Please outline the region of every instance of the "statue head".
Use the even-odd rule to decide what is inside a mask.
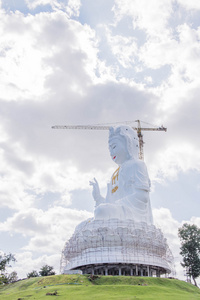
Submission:
[[[138,159],[139,149],[138,139],[136,131],[133,130],[130,126],[124,125],[119,125],[121,126],[114,127],[110,127],[109,134],[109,147],[112,159],[119,165],[123,163],[124,161],[132,159]],[[115,155],[115,151],[112,147],[117,147],[116,151],[120,151],[119,156]]]

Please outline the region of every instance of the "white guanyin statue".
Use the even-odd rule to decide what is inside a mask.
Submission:
[[[148,224],[153,224],[152,214],[149,195],[150,187],[150,181],[145,163],[138,158],[139,147],[137,134],[131,127],[124,125],[116,127],[110,127],[109,134],[109,147],[111,158],[118,166],[117,170],[114,172],[108,185],[106,198],[103,198],[100,193],[98,182],[95,178],[90,183],[93,187],[93,197],[96,203],[94,214],[94,220],[104,220],[115,219],[126,220],[130,219],[136,222],[144,222]]]
[[[114,173],[108,186],[106,198],[101,197],[98,183],[95,178],[90,184],[93,186],[93,196],[96,203],[94,213],[94,217],[81,222],[76,228],[72,236],[66,243],[62,252],[61,265],[62,273],[75,272],[80,269],[84,274],[109,275],[159,276],[171,272],[171,266],[173,262],[173,257],[161,230],[156,228],[153,224],[152,214],[149,196],[150,186],[150,182],[145,163],[137,158],[139,150],[137,133],[130,127],[125,125],[115,127],[111,127],[109,133],[109,147],[111,158],[119,166]]]

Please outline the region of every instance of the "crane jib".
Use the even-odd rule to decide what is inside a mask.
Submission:
[[[52,126],[52,129],[76,129],[83,130],[81,129],[92,130],[110,130],[108,129],[112,126],[90,125],[59,125],[56,125]],[[144,128],[133,127],[131,126],[134,130],[138,131],[167,131],[167,128],[163,127],[151,128],[146,127]]]
[[[138,127],[135,127],[131,126],[132,128],[133,129],[137,131],[137,133],[139,141],[139,159],[143,160],[144,158],[143,147],[144,143],[143,138],[142,131],[167,131],[167,128],[163,127],[163,126],[151,128],[146,127],[144,128],[140,126],[140,122],[141,121],[137,120],[138,124]],[[51,127],[53,128],[51,129],[63,129],[88,130],[110,130],[108,129],[112,126],[104,125],[56,125]]]

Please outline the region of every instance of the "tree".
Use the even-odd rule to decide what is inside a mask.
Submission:
[[[39,272],[40,276],[46,276],[55,275],[55,271],[54,271],[52,266],[44,265],[40,270]]]
[[[186,223],[184,223],[182,227],[178,229],[178,234],[181,242],[180,253],[183,257],[183,262],[180,264],[184,267],[187,268],[188,275],[193,279],[195,286],[197,286],[196,279],[196,278],[200,276],[200,228],[199,228],[195,225],[190,225]]]
[[[0,272],[2,275],[5,271],[7,266],[9,266],[9,264],[12,260],[13,261],[15,262],[16,260],[13,254],[9,253],[8,255],[4,254],[0,254]]]
[[[7,277],[7,283],[9,283],[16,282],[18,279],[17,272],[15,271],[11,272]]]
[[[15,262],[16,260],[13,254],[10,253],[6,255],[4,252],[4,254],[0,253],[0,284],[3,283],[7,283],[11,282],[12,278],[12,273],[16,273],[14,274],[13,275],[15,275],[15,279],[17,277],[17,273],[16,272],[12,272],[9,276],[6,272],[6,268],[11,265],[10,264],[11,261]]]
[[[27,278],[35,277],[39,277],[39,275],[37,271],[35,270],[31,271],[31,272],[27,274]]]

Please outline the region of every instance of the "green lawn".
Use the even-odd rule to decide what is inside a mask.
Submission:
[[[114,299],[125,300],[180,300],[187,300],[200,299],[200,289],[188,283],[174,279],[155,278],[145,277],[101,276],[91,278],[89,275],[57,275],[53,276],[32,278],[4,286],[0,285],[0,300],[24,300],[33,299],[42,300],[46,299],[55,300],[87,300],[91,299],[98,300],[110,300]],[[57,295],[45,295],[48,293],[54,294],[56,291]]]

